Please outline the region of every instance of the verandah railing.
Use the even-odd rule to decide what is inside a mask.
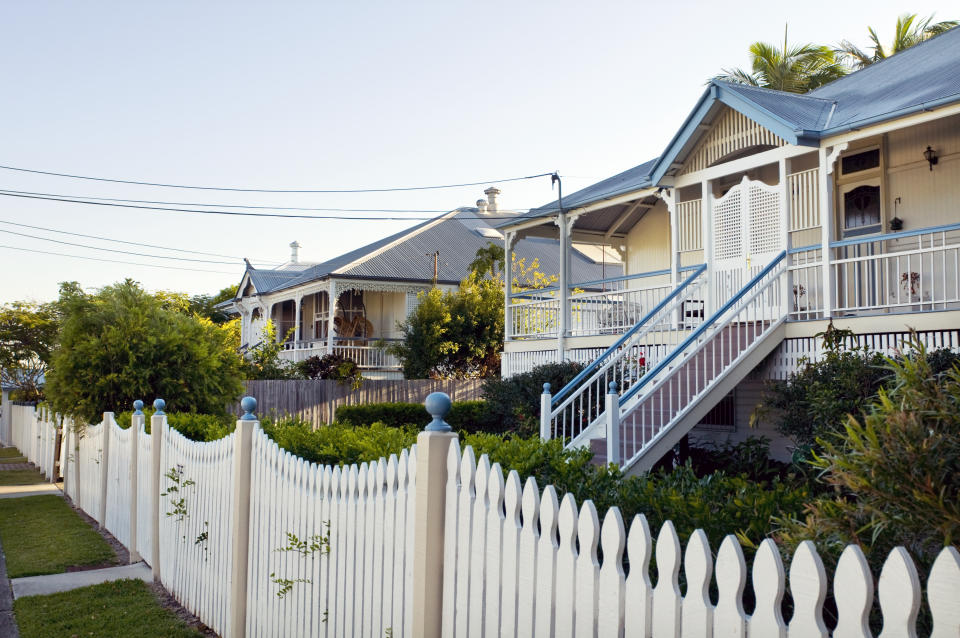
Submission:
[[[69,481],[95,481],[106,494],[106,523],[135,509],[126,501],[115,514],[111,490],[129,489],[131,498],[155,508],[153,521],[160,525],[159,547],[149,547],[145,557],[159,557],[154,572],[184,606],[226,638],[253,636],[473,636],[654,637],[764,636],[823,637],[831,635],[823,619],[824,601],[832,585],[838,622],[832,636],[871,636],[867,622],[876,596],[885,635],[915,636],[917,613],[924,601],[931,615],[933,636],[957,636],[957,593],[960,589],[960,552],[951,545],[941,551],[923,588],[910,554],[900,546],[889,555],[876,581],[858,547],[846,547],[831,578],[810,541],[800,544],[787,570],[772,539],[761,542],[750,568],[735,536],[725,537],[715,556],[703,530],[695,530],[683,548],[673,523],[665,521],[655,539],[643,515],[626,522],[614,506],[601,519],[591,500],[578,506],[573,496],[504,470],[466,447],[462,453],[456,435],[440,431],[421,432],[416,448],[395,457],[342,468],[310,464],[276,447],[251,420],[241,420],[234,435],[213,443],[188,442],[167,426],[164,415],[155,415],[148,436],[138,415],[125,445],[109,434],[98,458],[75,454],[77,440],[71,436]],[[137,439],[158,444],[121,467],[149,467],[154,474],[148,481],[99,483],[98,464],[110,469],[124,455],[143,450]],[[744,590],[749,578],[756,596],[751,614],[744,612]],[[118,429],[111,418],[105,418],[100,432]],[[434,404],[435,425],[446,414]],[[788,622],[780,612],[785,607],[793,610]],[[714,577],[718,603],[711,602]],[[681,569],[687,590],[680,593]]]

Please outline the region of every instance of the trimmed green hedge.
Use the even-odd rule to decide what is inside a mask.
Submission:
[[[372,404],[342,406],[336,410],[336,422],[354,426],[368,426],[378,422],[391,427],[400,427],[411,426],[421,431],[432,419],[421,403],[370,403]],[[488,413],[486,401],[480,400],[453,402],[450,412],[445,420],[459,433],[487,432],[501,432],[493,416]]]
[[[167,421],[169,426],[175,429],[187,438],[196,441],[204,442],[217,440],[230,434],[235,428],[236,418],[229,415],[216,415],[193,413],[167,412]],[[124,429],[129,428],[131,424],[132,411],[118,414],[115,418],[119,426]],[[154,411],[150,409],[143,409],[146,420],[146,432],[150,431],[151,418]]]

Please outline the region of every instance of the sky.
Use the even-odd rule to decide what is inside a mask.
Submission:
[[[0,169],[0,190],[178,203],[178,208],[245,211],[354,216],[343,209],[406,209],[438,212],[392,214],[407,221],[240,217],[74,204],[0,195],[0,302],[55,299],[60,281],[76,281],[89,290],[131,277],[148,289],[210,294],[241,280],[244,259],[276,265],[288,259],[290,241],[301,243],[300,261],[324,261],[457,206],[473,205],[488,184],[500,187],[502,206],[524,210],[556,199],[548,178],[496,181],[559,170],[565,194],[658,156],[704,90],[704,82],[723,68],[746,66],[748,45],[755,40],[782,42],[785,23],[791,41],[833,44],[845,38],[866,47],[868,24],[886,41],[900,12],[957,18],[957,4],[945,1],[846,3],[811,0],[801,3],[676,1],[660,3],[555,0],[551,2],[272,2],[169,0],[161,3],[33,0],[0,3],[0,166],[121,180],[238,189],[293,190],[371,189],[482,182],[464,188],[381,193],[265,193],[167,188],[65,178]],[[279,207],[332,208],[334,212],[282,211]],[[121,243],[54,232],[63,231],[128,242]],[[268,208],[224,209],[225,204]]]

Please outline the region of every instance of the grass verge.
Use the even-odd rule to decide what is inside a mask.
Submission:
[[[170,611],[162,607],[154,594],[142,580],[122,580],[82,588],[56,594],[21,598],[14,602],[14,611],[21,638],[47,638],[53,636],[93,636],[101,638],[136,636],[142,638],[195,638],[203,635],[185,624]]]
[[[70,508],[59,495],[42,495],[28,497],[0,499],[0,538],[6,558],[8,577],[12,578],[65,572],[68,567],[116,563],[116,554],[105,540]]]
[[[11,470],[5,470],[0,464],[0,486],[12,486],[41,484],[47,481],[38,470],[23,469]]]
[[[27,458],[23,456],[12,456],[10,457],[0,457],[0,465],[7,464],[27,463]]]
[[[0,447],[0,459],[15,457],[19,457],[23,456],[17,448],[13,447]]]

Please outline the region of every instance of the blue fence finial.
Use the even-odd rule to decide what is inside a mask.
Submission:
[[[166,405],[165,401],[160,398],[154,399],[153,406],[155,411],[155,415],[165,415],[164,409]]]
[[[608,392],[611,394],[617,394],[617,385],[616,381],[610,381],[608,385]]]
[[[427,411],[434,419],[425,427],[425,431],[444,432],[448,432],[452,430],[451,426],[444,420],[452,406],[452,402],[450,398],[446,393],[440,392],[433,392],[425,400],[424,405]]]
[[[241,400],[240,404],[245,413],[241,416],[241,420],[257,420],[257,417],[252,413],[256,410],[257,402],[255,398],[251,396],[244,396]]]
[[[134,412],[135,415],[141,415],[143,414],[142,410],[144,405],[143,401],[138,399],[133,402]]]
[[[545,382],[543,385],[543,394],[550,394],[551,386],[550,382]]]

